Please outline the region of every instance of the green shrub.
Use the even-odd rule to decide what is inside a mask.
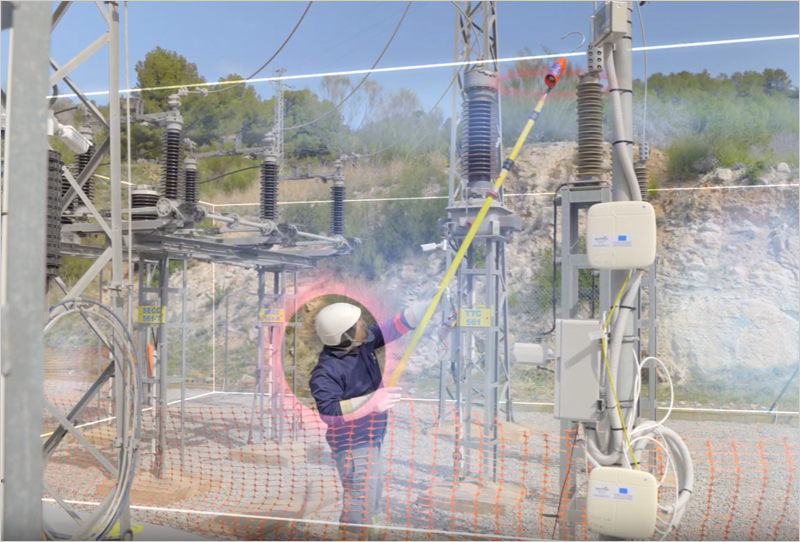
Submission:
[[[667,172],[670,178],[678,180],[684,180],[707,172],[713,167],[716,156],[713,146],[701,136],[694,135],[674,142],[669,145],[665,152],[667,159]]]

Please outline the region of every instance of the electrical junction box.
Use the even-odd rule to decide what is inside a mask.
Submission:
[[[602,5],[591,17],[592,21],[593,39],[591,46],[592,47],[609,43],[614,43],[620,39],[626,34],[628,26],[628,19],[627,2],[619,1],[605,1]]]
[[[641,201],[621,201],[596,204],[589,209],[587,216],[587,236],[586,241],[588,262],[591,267],[597,269],[616,270],[640,268],[646,268],[654,262],[656,254],[656,221],[654,208],[649,203]]]
[[[596,467],[590,471],[586,504],[586,518],[588,528],[596,533],[617,538],[637,540],[649,540],[655,531],[658,497],[658,489],[655,477],[647,472],[617,467]]]
[[[556,320],[555,385],[554,415],[556,419],[579,422],[597,422],[600,414],[600,378],[602,367],[601,343],[602,333],[600,322],[596,320]]]

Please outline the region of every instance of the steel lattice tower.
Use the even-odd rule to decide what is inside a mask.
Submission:
[[[521,220],[505,207],[501,189],[458,271],[451,302],[458,315],[456,324],[449,333],[449,351],[441,361],[439,424],[445,423],[447,415],[446,401],[450,395],[455,399],[456,466],[460,478],[477,475],[482,482],[495,481],[496,475],[499,425],[503,416],[509,422],[512,416],[510,390],[506,264],[506,244],[511,233],[520,229]],[[499,172],[502,161],[502,134],[500,118],[496,2],[463,2],[456,11],[454,58],[465,63],[458,67],[459,87],[453,91],[452,118],[456,119],[461,110],[461,123],[452,122],[447,217],[444,229],[452,244],[447,255],[448,266],[455,253],[452,246],[459,246]],[[477,320],[465,318],[477,311],[483,316]],[[476,435],[477,430],[470,421],[479,424],[482,431]],[[459,145],[458,123],[461,127]]]

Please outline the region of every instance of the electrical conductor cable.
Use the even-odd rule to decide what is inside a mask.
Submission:
[[[280,53],[292,37],[304,19],[314,1],[310,1],[307,5],[304,11],[292,30],[276,52],[260,67],[252,74],[246,78],[233,84],[233,85],[220,89],[208,91],[208,95],[225,91],[247,82],[269,65],[274,58]]]
[[[404,19],[412,3],[409,1],[396,27],[382,51],[372,66],[364,77],[342,101],[324,114],[308,122],[295,126],[283,128],[283,132],[290,130],[298,129],[315,123],[331,114],[344,104],[348,99],[354,95],[367,79],[382,58],[392,42]]]
[[[642,129],[642,144],[646,143],[646,133],[647,111],[647,101],[648,79],[647,54],[646,38],[645,33],[641,11],[640,7],[641,3],[636,2],[636,7],[640,24],[642,34],[644,61],[644,89],[643,106]]]

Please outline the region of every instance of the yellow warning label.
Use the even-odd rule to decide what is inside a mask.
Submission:
[[[459,320],[460,327],[476,328],[491,327],[491,314],[493,313],[493,309],[480,305],[478,305],[470,309],[461,309]]]
[[[284,309],[280,308],[265,308],[261,310],[260,315],[261,323],[276,324],[284,323]]]
[[[164,306],[138,306],[138,322],[148,324],[157,324],[164,323]]]

